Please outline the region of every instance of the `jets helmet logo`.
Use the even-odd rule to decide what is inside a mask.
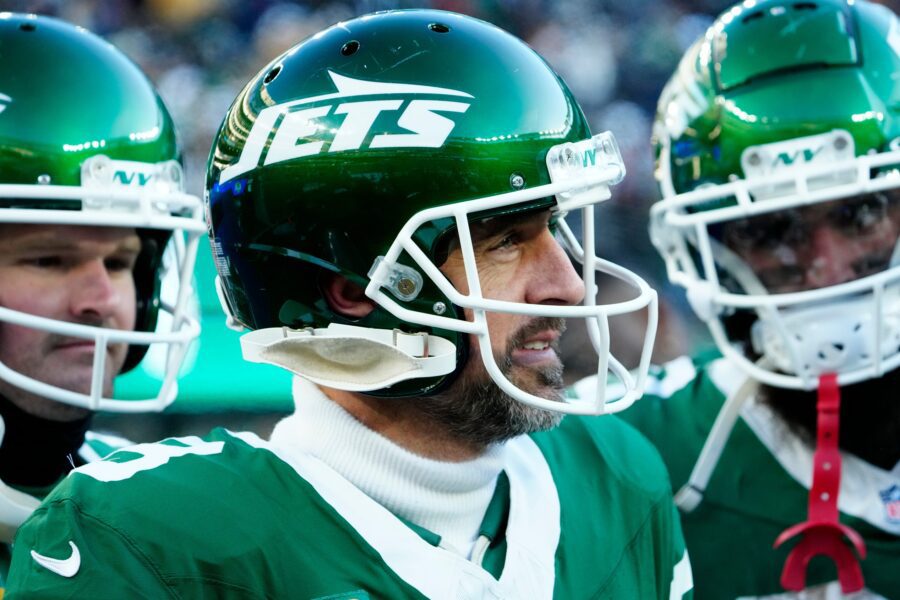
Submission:
[[[444,99],[448,97],[474,99],[472,95],[462,91],[425,85],[357,80],[328,71],[337,92],[292,101],[267,107],[260,112],[251,129],[238,161],[222,170],[219,183],[223,183],[257,167],[261,163],[267,165],[320,154],[354,150],[362,148],[441,147],[456,125],[455,121],[438,113],[464,113],[472,102]],[[378,134],[368,138],[377,117],[387,112],[396,113],[396,125],[410,133]],[[331,115],[345,115],[338,128],[324,127],[320,120]]]
[[[798,160],[803,163],[810,163],[814,161],[824,148],[820,146],[815,148],[804,148],[791,152],[780,152],[775,156],[774,161],[773,168],[780,165],[789,166],[794,165]]]

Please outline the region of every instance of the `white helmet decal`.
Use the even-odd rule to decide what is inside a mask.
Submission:
[[[325,144],[329,143],[328,152],[356,150],[362,147],[377,117],[383,112],[400,110],[406,101],[406,97],[424,95],[474,98],[470,94],[453,89],[421,85],[357,80],[328,71],[338,92],[291,101],[262,109],[253,125],[238,161],[222,170],[218,183],[223,183],[258,166],[265,150],[264,165],[315,155],[323,151]],[[373,136],[368,147],[373,148],[422,147],[437,148],[442,146],[456,125],[455,121],[436,113],[441,112],[465,113],[471,104],[467,102],[425,99],[411,99],[397,118],[397,125],[412,132],[408,134],[382,134]],[[336,131],[320,127],[315,121],[330,114],[346,114],[345,118]],[[389,95],[395,99],[361,100],[337,103],[339,99]],[[298,144],[297,139],[308,137],[318,140]],[[267,143],[274,132],[271,144]]]

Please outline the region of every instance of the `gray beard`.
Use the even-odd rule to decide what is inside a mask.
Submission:
[[[456,383],[444,392],[417,400],[416,406],[421,413],[457,440],[482,448],[525,434],[552,429],[562,421],[563,414],[530,406],[516,400],[501,390],[482,368],[475,373],[464,372]],[[546,393],[542,396],[553,401],[562,402],[564,397],[563,365],[553,365],[532,371],[538,386],[552,390],[549,398]],[[534,331],[551,327],[562,331],[565,327],[564,320],[541,318],[534,321],[512,338],[507,346],[510,352]],[[534,394],[529,384],[512,374],[513,364],[511,355],[494,356],[501,371],[515,386]],[[473,353],[468,360],[480,360]]]

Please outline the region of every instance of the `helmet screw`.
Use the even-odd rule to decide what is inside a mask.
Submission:
[[[750,165],[757,166],[761,164],[762,160],[758,152],[752,152],[748,157],[748,162]]]
[[[416,287],[415,283],[412,279],[408,278],[402,278],[398,280],[396,285],[399,292],[404,295],[410,295],[414,293]]]
[[[445,313],[446,311],[446,305],[442,302],[436,302],[433,306],[433,310],[435,314],[441,315]]]
[[[51,176],[48,174],[42,174],[37,177],[37,183],[40,185],[49,185],[51,182]]]
[[[180,184],[182,178],[181,175],[181,170],[177,163],[172,162],[167,165],[166,171],[167,169],[166,177],[172,182],[176,184]]]
[[[99,155],[92,160],[90,167],[91,175],[95,178],[105,181],[109,180],[112,176],[109,172],[109,158],[103,155]]]
[[[835,149],[840,150],[844,150],[847,146],[847,142],[846,138],[842,137],[836,137],[834,141],[834,145]]]
[[[510,184],[513,189],[518,190],[522,189],[525,185],[525,179],[521,174],[517,173],[513,173],[510,177]]]

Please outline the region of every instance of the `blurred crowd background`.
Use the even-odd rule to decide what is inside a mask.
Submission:
[[[457,0],[408,2],[381,0],[331,1],[237,0],[1,0],[0,9],[52,15],[83,26],[109,40],[140,65],[157,86],[178,125],[185,154],[189,191],[202,196],[206,159],[221,118],[240,89],[265,64],[302,39],[338,21],[382,9],[426,7],[456,11],[485,19],[519,36],[545,57],[569,85],[584,109],[594,131],[613,130],[624,156],[628,173],[611,200],[598,211],[598,248],[599,254],[636,270],[662,293],[661,328],[654,359],[667,360],[705,341],[705,331],[691,315],[680,292],[667,286],[662,265],[645,232],[648,207],[657,197],[649,140],[658,94],[686,48],[710,25],[715,15],[732,4],[732,0]],[[204,332],[178,401],[163,416],[135,418],[104,417],[107,423],[139,442],[170,434],[203,433],[207,422],[266,432],[274,418],[291,410],[289,377],[273,367],[241,365],[237,335],[227,331],[212,288],[213,267],[204,241],[197,272]],[[593,354],[579,351],[584,341],[576,334],[568,338],[564,351],[570,359],[591,358],[570,373],[574,377],[592,366]],[[634,339],[628,340],[633,323],[623,322],[616,328],[622,337],[613,340],[626,356],[637,351]],[[125,384],[139,390],[145,373],[131,376]],[[900,0],[883,1],[897,11]]]

